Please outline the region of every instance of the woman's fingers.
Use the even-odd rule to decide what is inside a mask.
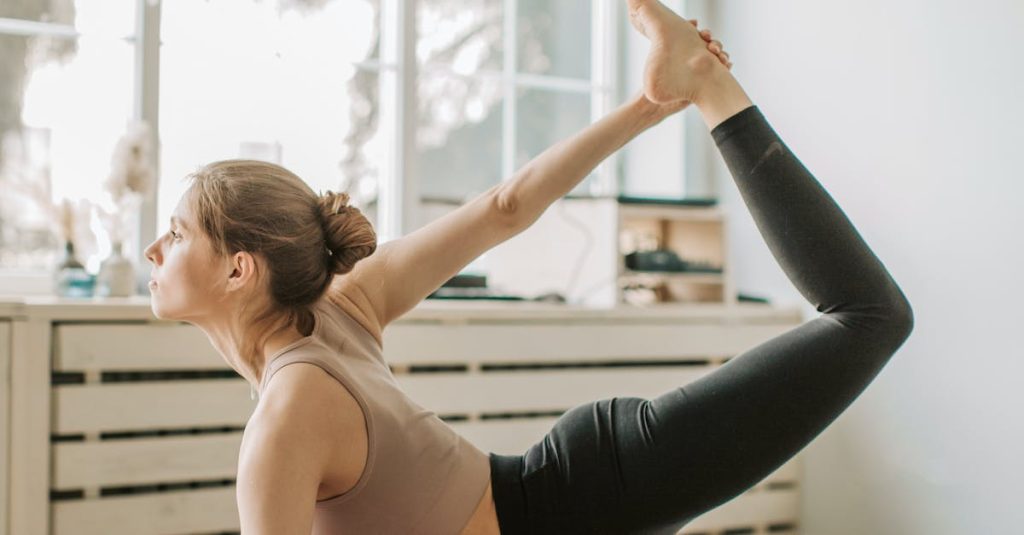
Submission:
[[[716,40],[711,41],[707,47],[709,51],[716,55],[722,64],[728,67],[731,67],[731,63],[728,52],[725,51],[721,42]]]
[[[723,65],[724,65],[728,68],[732,68],[732,63],[729,58],[729,54],[724,51],[723,45],[719,40],[713,39],[712,32],[708,29],[699,30],[700,35],[708,45],[708,50],[715,54]],[[697,25],[695,20],[689,21],[696,27]]]

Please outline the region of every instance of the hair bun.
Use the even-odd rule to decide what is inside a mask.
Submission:
[[[338,274],[348,273],[358,261],[372,254],[377,247],[377,238],[372,226],[358,208],[349,205],[350,195],[345,192],[334,192],[329,190],[318,197],[318,206],[323,226],[325,241],[329,256],[328,270]]]
[[[337,215],[347,208],[350,197],[347,192],[334,192],[329,190],[319,196],[321,210],[324,215]]]

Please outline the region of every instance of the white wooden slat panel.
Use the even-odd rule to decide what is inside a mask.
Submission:
[[[540,440],[551,428],[558,417],[543,417],[541,418],[511,419],[502,419],[466,422],[455,422],[449,423],[455,430],[484,452],[492,452],[504,455],[521,455],[531,446]]]
[[[0,321],[0,532],[5,532],[7,528],[9,476],[8,463],[8,442],[10,435],[10,422],[9,418],[10,392],[11,325],[9,321]]]
[[[187,492],[169,492],[139,496],[58,502],[53,504],[54,534],[98,535],[143,534],[227,531],[239,529],[234,486],[214,489],[199,489]],[[758,491],[742,494],[719,507],[702,515],[686,526],[682,533],[721,529],[730,527],[761,526],[771,523],[795,522],[799,517],[799,494],[795,489],[768,492]]]
[[[567,362],[617,359],[636,360],[703,358],[736,355],[793,328],[793,324],[773,325],[731,325],[633,324],[619,323],[582,325],[578,324],[504,325],[475,324],[457,325],[404,324],[396,323],[384,330],[385,360],[393,364],[441,363],[534,362]]]
[[[118,370],[122,371],[194,369],[230,369],[203,332],[194,326],[170,323],[127,325],[103,324],[81,325],[56,325],[53,366],[56,371]]]
[[[243,426],[248,420],[257,402],[250,400],[249,384],[241,379],[118,383],[105,383],[90,385],[61,385],[54,388],[54,411],[53,432],[60,434],[93,432],[215,426]]]
[[[798,521],[800,504],[799,491],[794,488],[790,489],[768,491],[758,490],[743,493],[718,507],[698,517],[684,527],[682,533],[754,526],[763,526],[773,523],[794,523]]]
[[[237,472],[237,464],[242,432],[235,433],[101,441],[56,443],[53,447],[53,487],[58,490],[93,487],[224,479],[235,479]]]
[[[780,467],[774,472],[764,479],[769,482],[782,482],[799,484],[802,473],[802,455],[798,454]]]
[[[8,522],[11,535],[47,535],[50,468],[48,456],[51,427],[51,376],[50,363],[52,331],[47,320],[29,319],[24,321],[13,321],[11,325],[12,348],[11,355],[10,411],[9,460]]]
[[[207,533],[240,530],[234,486],[206,489],[166,492],[143,495],[53,502],[52,507],[53,535],[136,535],[182,533]]]
[[[541,411],[565,410],[586,402],[604,398],[633,396],[651,398],[690,382],[714,369],[711,365],[667,368],[615,368],[557,369],[480,373],[482,374],[442,373],[400,375],[395,376],[404,391],[419,404],[441,414],[459,413]]]
[[[439,413],[459,413],[563,410],[585,402],[611,396],[652,397],[692,381],[712,370],[710,365],[672,368],[608,368],[491,372],[483,374],[441,373],[401,375],[395,376],[403,389],[420,404]],[[243,425],[254,407],[245,380],[227,380],[121,383],[89,385],[62,385],[55,388],[55,432],[62,434],[110,430],[125,430],[226,425]]]
[[[172,437],[77,443],[58,443],[53,446],[54,472],[54,488],[59,490],[89,487],[229,478],[236,477],[237,458],[242,433],[231,434],[188,437]],[[541,439],[555,423],[556,417],[522,419],[505,419],[468,422],[451,422],[451,427],[483,451],[509,455],[521,454]],[[798,482],[800,457],[795,457],[766,478],[766,482]]]

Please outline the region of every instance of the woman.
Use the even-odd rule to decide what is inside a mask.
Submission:
[[[913,315],[905,296],[829,195],[784,145],[729,72],[730,61],[718,42],[654,0],[629,0],[632,23],[653,42],[646,67],[644,93],[574,137],[550,148],[505,182],[425,227],[377,248],[374,230],[344,194],[315,195],[298,177],[274,165],[248,161],[215,162],[198,171],[174,213],[171,230],[146,249],[154,265],[153,310],[158,317],[186,320],[202,328],[230,365],[260,392],[260,400],[245,429],[239,458],[237,494],[242,533],[417,533],[458,534],[575,533],[674,533],[688,521],[756,484],[807,445],[864,390],[913,329]],[[485,251],[525,229],[614,150],[689,102],[698,106],[764,239],[795,286],[823,315],[736,357],[709,375],[651,400],[613,397],[566,411],[546,436],[523,455],[485,455],[433,415],[404,396],[389,372],[381,354],[381,330]]]

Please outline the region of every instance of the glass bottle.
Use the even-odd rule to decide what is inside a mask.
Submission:
[[[103,297],[126,297],[135,294],[135,285],[134,268],[130,260],[122,255],[122,243],[118,241],[113,243],[111,253],[101,264],[96,280],[96,295]]]
[[[59,260],[54,273],[54,293],[61,297],[91,297],[93,293],[94,279],[86,270],[84,266],[75,256],[74,243],[66,239],[63,257]]]

